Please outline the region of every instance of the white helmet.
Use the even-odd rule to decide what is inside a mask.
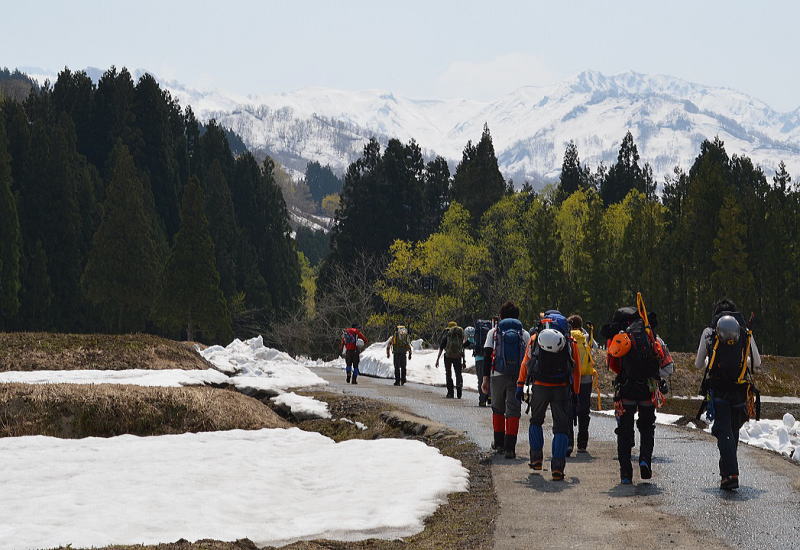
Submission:
[[[540,348],[548,352],[557,353],[563,350],[566,344],[566,340],[563,334],[555,329],[548,328],[543,330],[538,334],[537,339]]]
[[[363,350],[365,343],[361,338],[358,338],[356,344],[356,345],[359,350]]]

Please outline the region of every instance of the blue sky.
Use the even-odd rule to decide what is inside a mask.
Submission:
[[[280,92],[308,86],[354,89],[381,88],[412,97],[443,97],[494,98],[523,85],[548,84],[589,68],[610,74],[626,71],[667,74],[706,84],[731,87],[760,98],[779,110],[800,108],[800,36],[795,31],[800,15],[800,2],[786,1],[555,1],[459,1],[297,0],[280,2],[235,0],[219,1],[51,1],[23,2],[3,0],[0,22],[0,67],[34,66],[48,69],[120,66],[142,68],[189,85],[246,93]]]

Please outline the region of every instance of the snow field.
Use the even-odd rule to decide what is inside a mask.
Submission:
[[[230,541],[246,537],[260,545],[280,545],[303,539],[361,540],[370,537],[393,538],[411,535],[424,529],[423,520],[445,501],[448,493],[468,490],[468,472],[459,462],[418,441],[393,439],[351,440],[338,443],[319,434],[293,429],[240,430],[148,437],[126,436],[72,440],[38,436],[0,439],[0,454],[3,458],[0,481],[4,496],[0,501],[0,549],[46,548],[69,544],[79,547],[169,542],[184,538],[191,540],[206,538]]]
[[[412,346],[412,358],[407,361],[407,381],[429,385],[444,386],[445,380],[444,357],[440,359],[439,369],[435,367],[436,357],[438,353],[437,349],[427,350],[421,349],[420,341],[413,341]],[[359,368],[360,373],[381,378],[394,379],[394,370],[393,357],[386,358],[386,346],[387,342],[372,344],[361,353]],[[473,374],[463,373],[463,389],[477,392],[477,376]],[[475,361],[468,350],[465,356],[467,367],[474,367]],[[345,369],[344,362],[335,361],[325,365]]]
[[[229,377],[215,369],[197,370],[167,369],[163,370],[127,369],[125,370],[110,370],[16,371],[0,372],[0,383],[53,384],[126,384],[143,386],[178,387],[185,386],[223,384],[228,383]]]
[[[270,400],[278,406],[287,410],[298,419],[320,418],[325,419],[331,418],[327,403],[315,399],[311,397],[298,395],[292,392],[288,392],[272,398]]]

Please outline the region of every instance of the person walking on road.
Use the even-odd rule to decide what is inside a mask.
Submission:
[[[346,364],[346,383],[357,384],[358,371],[361,350],[365,347],[368,341],[359,328],[358,324],[354,323],[350,328],[343,330],[339,350],[340,354],[344,351],[344,356]]]
[[[594,343],[592,336],[583,327],[583,319],[576,313],[567,318],[570,326],[570,337],[576,342],[580,366],[580,386],[577,394],[575,414],[577,418],[578,429],[577,440],[577,453],[583,453],[587,451],[589,436],[591,394],[593,385],[597,372],[594,367],[594,360],[592,356],[592,351]],[[573,424],[570,422],[570,443],[569,448],[573,447],[575,442]]]
[[[520,314],[519,308],[510,301],[503,304],[500,309],[500,322],[488,332],[484,347],[484,360],[490,360],[490,372],[484,372],[482,392],[488,394],[491,388],[492,410],[492,419],[494,438],[492,448],[497,452],[503,452],[506,459],[516,458],[516,447],[521,411],[521,402],[517,399],[515,390],[518,376],[530,335],[524,328],[519,318]]]
[[[615,312],[610,323],[603,326],[602,333],[607,340],[607,360],[609,368],[617,375],[614,381],[614,401],[618,424],[616,431],[621,484],[631,484],[633,475],[631,452],[634,445],[634,418],[638,411],[638,419],[635,423],[640,435],[639,456],[640,477],[644,480],[652,478],[652,460],[656,414],[656,409],[662,405],[664,400],[663,394],[668,392],[667,379],[673,370],[673,363],[668,350],[662,339],[656,335],[655,328],[651,325],[641,296],[637,294],[637,307],[622,307]]]
[[[724,490],[734,490],[739,487],[738,446],[740,429],[749,418],[758,418],[758,391],[752,383],[752,372],[761,366],[761,357],[749,326],[733,302],[724,298],[713,307],[711,324],[702,331],[694,365],[705,371],[704,384],[700,394],[709,396],[708,407],[708,418],[713,420],[712,433],[716,438],[719,452],[720,488]]]
[[[452,371],[455,371],[455,387],[457,398],[461,400],[463,387],[462,370],[465,362],[464,351],[464,330],[454,321],[450,321],[444,334],[440,342],[440,346],[435,365],[438,369],[440,358],[444,352],[444,360],[447,392],[446,397],[452,399],[454,396],[453,392],[454,388]]]
[[[387,360],[392,352],[395,378],[394,386],[404,385],[406,381],[407,359],[410,360],[412,356],[412,348],[407,327],[398,324],[394,333],[387,343],[386,352]]]
[[[564,480],[567,453],[571,428],[573,394],[580,392],[580,361],[577,344],[570,336],[569,325],[566,318],[556,310],[548,310],[541,320],[537,333],[531,336],[517,381],[516,398],[522,402],[525,384],[532,388],[529,400],[531,415],[529,431],[530,453],[530,468],[536,471],[542,470],[544,441],[543,426],[546,412],[549,406],[553,421],[553,436],[551,452],[551,476],[554,481]]]
[[[491,389],[489,388],[487,392],[483,392],[483,381],[484,377],[490,377],[491,372],[491,357],[485,357],[484,346],[489,331],[496,325],[496,317],[495,321],[483,320],[480,319],[475,322],[474,332],[475,331],[473,346],[473,355],[475,362],[475,368],[478,384],[478,396],[479,400],[478,405],[484,407],[491,402]]]

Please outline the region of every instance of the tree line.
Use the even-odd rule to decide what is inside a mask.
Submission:
[[[0,99],[0,328],[7,330],[100,331],[143,331],[215,341],[256,332],[290,314],[301,305],[300,266],[290,230],[287,209],[275,178],[275,165],[269,158],[259,163],[230,132],[213,122],[200,124],[189,107],[184,108],[147,73],[135,82],[127,70],[112,67],[95,83],[83,72],[62,71],[52,85],[33,88],[24,100]]]
[[[553,307],[601,324],[617,307],[632,304],[636,291],[642,291],[659,319],[659,329],[675,349],[693,350],[701,328],[709,324],[712,304],[723,295],[733,299],[748,316],[753,311],[758,342],[766,353],[800,355],[800,340],[791,337],[791,328],[800,324],[800,190],[782,164],[770,178],[746,156],[729,155],[720,139],[704,141],[688,173],[679,167],[663,182],[659,193],[650,165],[642,164],[631,133],[623,138],[616,163],[609,167],[582,165],[574,142],[567,145],[559,181],[537,193],[527,183],[517,192],[501,177],[488,128],[476,145],[468,144],[452,178],[444,162],[422,164],[415,143],[390,142],[382,155],[378,144],[372,141],[346,173],[341,204],[331,238],[332,252],[323,263],[316,289],[318,305],[329,299],[328,313],[341,324],[352,320],[367,322],[370,329],[384,336],[394,324],[407,324],[420,336],[432,338],[448,319],[465,323],[493,314],[505,299],[520,303],[526,322],[533,324],[540,311]],[[344,309],[348,296],[356,296],[361,309]],[[329,300],[331,292],[338,293],[339,302]]]

